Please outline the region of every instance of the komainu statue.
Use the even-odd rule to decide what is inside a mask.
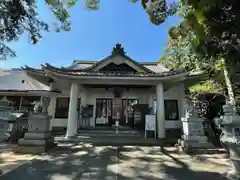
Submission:
[[[34,109],[34,113],[40,113],[47,114],[48,110],[49,102],[50,104],[50,99],[47,97],[42,97],[40,101],[35,104]]]

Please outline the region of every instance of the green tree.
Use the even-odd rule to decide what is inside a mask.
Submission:
[[[167,67],[170,68],[183,68],[189,71],[196,70],[203,70],[207,71],[212,68],[210,63],[203,63],[202,57],[198,55],[195,51],[195,49],[192,43],[196,38],[195,32],[191,30],[185,31],[181,31],[184,24],[185,23],[182,23],[169,29],[169,36],[166,48],[164,52],[159,61]],[[222,92],[222,88],[221,87],[215,79],[211,78],[211,79],[203,83],[202,83],[189,87],[190,93],[189,95],[191,96],[197,93],[208,92]],[[180,1],[176,14],[182,18],[184,19],[184,18],[189,10],[188,5],[183,5]]]
[[[204,69],[208,68],[213,65],[208,63],[204,63],[204,62],[200,56],[195,52],[195,48],[193,45],[197,38],[195,33],[194,30],[190,29],[186,29],[186,20],[184,20],[185,17],[188,13],[190,9],[187,5],[180,2],[177,9],[176,14],[182,18],[183,22],[169,29],[169,36],[167,44],[167,47],[162,57],[165,64],[169,63],[177,67],[184,68],[188,70],[199,69]]]
[[[0,60],[5,60],[9,56],[15,56],[14,51],[10,49],[7,45],[8,42],[16,41],[20,38],[22,34],[26,32],[29,36],[30,42],[36,44],[42,37],[42,31],[49,31],[49,25],[45,22],[38,18],[37,7],[37,0],[0,0],[0,23],[1,21],[0,30]],[[129,0],[130,2],[135,3],[141,1],[141,5],[146,11],[149,16],[150,20],[155,24],[159,24],[163,22],[167,16],[174,13],[175,8],[175,4],[168,6],[165,1],[166,0]],[[59,32],[63,30],[66,31],[70,31],[71,27],[71,24],[69,20],[70,15],[68,10],[75,5],[79,0],[45,0],[45,2],[59,22],[59,25],[56,31]],[[84,0],[85,7],[89,10],[99,10],[100,0]]]
[[[205,60],[200,59],[203,58],[197,54],[192,47],[191,43],[192,37],[192,32],[188,32],[188,36],[184,36],[180,35],[177,37],[175,36],[173,40],[170,36],[165,51],[161,57],[159,61],[163,64],[168,68],[183,68],[189,71],[194,71],[194,70],[211,72],[209,78],[210,76],[210,79],[204,82],[202,82],[193,86],[189,87],[190,93],[189,95],[191,96],[197,93],[210,92],[224,93],[224,89],[225,85],[221,83],[221,79],[219,75],[219,70],[214,66],[213,66],[209,63],[203,63]]]
[[[196,61],[200,64],[205,64],[213,70],[220,69],[222,70],[225,79],[225,83],[229,98],[229,102],[234,105],[236,104],[234,95],[233,74],[236,73],[236,68],[239,63],[238,59],[240,54],[239,38],[240,34],[240,13],[237,7],[240,5],[240,2],[236,0],[220,0],[222,1],[214,0],[203,1],[193,0],[181,0],[180,2],[182,5],[187,7],[183,15],[184,20],[178,27],[171,29],[170,33],[172,37],[185,36],[190,32],[194,33],[193,39],[192,39],[190,44],[199,58]]]
[[[38,18],[37,8],[37,4],[36,0],[0,0],[0,23],[1,21],[0,30],[0,60],[5,60],[9,56],[15,56],[14,51],[9,48],[6,43],[13,41],[15,41],[19,39],[24,32],[28,33],[29,37],[31,43],[36,44],[41,38],[41,31],[49,31],[49,27],[47,23],[42,20]],[[46,3],[56,17],[60,23],[57,31],[63,30],[68,31],[70,30],[70,21],[68,21],[69,16],[68,9],[76,4],[76,0],[70,0],[63,4],[61,1],[55,0],[45,0]]]

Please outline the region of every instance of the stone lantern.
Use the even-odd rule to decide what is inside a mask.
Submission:
[[[227,174],[227,178],[231,179],[232,180],[239,180],[240,178],[240,117],[237,113],[233,106],[229,104],[223,106],[224,116],[220,119],[220,124],[223,125],[222,132],[220,139],[223,144],[226,145],[230,154],[230,160],[232,164],[232,170],[230,170]]]

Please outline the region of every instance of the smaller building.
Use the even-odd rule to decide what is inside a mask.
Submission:
[[[58,92],[50,90],[50,87],[34,79],[29,76],[20,68],[16,68],[12,69],[6,70],[1,70],[0,73],[0,98],[7,97],[5,98],[11,102],[10,107],[15,111],[19,111],[23,112],[28,111],[32,111],[34,106],[36,102],[40,100],[41,96],[50,96],[53,94],[57,94]]]
[[[49,96],[51,99],[49,109],[49,114],[52,115],[51,128],[62,127],[67,127],[67,136],[72,136],[76,134],[78,128],[83,127],[112,126],[117,118],[122,126],[128,126],[135,128],[144,126],[144,117],[140,117],[144,113],[155,113],[156,108],[158,138],[165,138],[168,132],[181,130],[181,125],[180,118],[184,115],[185,87],[199,80],[205,76],[201,74],[195,75],[183,70],[175,69],[170,70],[166,68],[158,62],[138,62],[127,56],[120,44],[117,44],[110,55],[99,61],[75,61],[70,67],[55,67],[49,64],[42,65],[42,69],[37,69],[26,66],[20,73],[23,77],[11,75],[7,80],[17,81],[21,86],[8,87],[2,82],[4,78],[7,83],[6,76],[0,78],[0,87],[2,90],[2,95],[7,95],[11,94],[10,90],[14,92],[14,96],[19,96],[25,98],[34,95],[38,97],[43,96]],[[91,116],[88,120],[84,122],[83,109]],[[16,106],[20,109],[22,105]]]

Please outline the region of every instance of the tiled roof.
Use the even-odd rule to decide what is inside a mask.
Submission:
[[[74,64],[68,67],[70,69],[74,69],[75,70],[80,69],[84,70],[82,69],[88,68],[93,64],[80,63],[78,64]]]
[[[46,74],[45,73],[42,69],[38,69],[27,66],[23,67],[21,67],[21,72],[23,69],[26,70],[38,73],[42,74]]]
[[[42,67],[57,71],[58,72],[71,74],[75,75],[88,76],[86,75],[103,76],[101,75],[108,76],[153,76],[160,76],[173,73],[178,72],[178,70],[174,70],[170,71],[158,62],[138,62],[132,59],[131,57],[127,56],[122,45],[118,42],[114,48],[113,46],[112,52],[111,54],[106,57],[105,57],[99,61],[80,61],[74,60],[72,65],[68,67],[63,67],[59,68],[49,65],[51,64],[46,64],[46,68],[45,66]],[[102,68],[101,66],[106,66],[109,64],[119,60],[123,63],[127,63],[134,64],[135,68],[136,66],[138,70],[138,72],[145,72],[143,73],[135,73],[115,72],[93,72],[95,68],[101,67]],[[23,68],[28,71],[37,72],[42,73],[43,71],[28,67]]]
[[[159,63],[157,64],[145,64],[144,66],[154,72],[157,73],[168,71],[170,70],[164,67],[164,66]]]
[[[20,70],[16,71],[17,70],[10,71],[12,70],[9,70],[9,74],[3,75],[5,76],[0,76],[0,90],[3,91],[40,91],[38,90],[46,91],[50,91],[50,89],[49,87],[34,79],[28,76],[27,75],[24,71]]]
[[[152,71],[157,73],[161,72],[168,71],[168,69],[164,67],[161,63],[157,62],[139,62],[139,64],[140,64],[144,67]],[[99,62],[100,61],[87,61],[82,60],[78,61],[75,61],[75,63],[68,67],[66,68],[77,70],[77,69],[82,70],[86,68],[88,68],[95,64]]]

